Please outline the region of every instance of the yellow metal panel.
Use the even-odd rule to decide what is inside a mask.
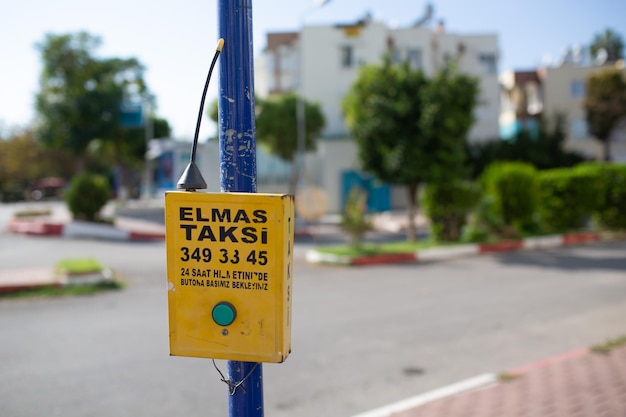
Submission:
[[[168,192],[165,197],[165,205],[170,353],[174,355],[256,362],[283,362],[291,351],[291,316],[292,312],[294,209],[293,196],[272,194]]]

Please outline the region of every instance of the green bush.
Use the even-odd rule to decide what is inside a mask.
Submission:
[[[99,214],[101,210],[106,204],[109,199],[110,193],[110,187],[105,177],[93,174],[86,173],[75,176],[72,180],[65,196],[65,199],[69,209],[75,219],[90,221],[95,221],[99,220]]]
[[[626,165],[599,163],[585,163],[576,167],[576,171],[589,172],[599,177],[598,186],[600,194],[597,198],[597,204],[593,213],[600,225],[606,228],[614,230],[622,230],[626,229]]]
[[[538,210],[542,223],[547,230],[553,232],[562,232],[581,229],[597,207],[602,195],[602,185],[600,175],[592,170],[588,169],[574,169],[560,168],[538,172],[538,193],[539,199]]]
[[[469,242],[484,242],[517,236],[517,232],[507,233],[508,229],[504,225],[502,218],[495,213],[494,205],[494,199],[489,196],[482,195],[478,203],[469,220],[468,224],[463,231],[462,240]]]
[[[365,233],[371,230],[373,226],[367,214],[367,195],[360,187],[353,187],[349,192],[345,207],[341,217],[340,228],[350,236],[350,244],[354,247],[360,247]]]
[[[501,218],[505,228],[513,228],[518,234],[533,229],[537,204],[537,175],[536,170],[532,165],[519,162],[496,162],[488,166],[481,176],[481,183],[484,193],[484,197],[492,199],[494,214]]]
[[[425,189],[422,198],[422,205],[430,221],[430,227],[431,233],[436,240],[441,241],[456,241],[460,238],[462,230],[465,225],[468,215],[478,203],[480,199],[480,192],[477,186],[467,182],[457,181],[446,183],[428,185]]]

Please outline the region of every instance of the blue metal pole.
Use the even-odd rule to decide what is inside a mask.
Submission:
[[[219,36],[225,40],[224,47],[220,59],[219,96],[218,100],[219,116],[220,153],[221,173],[221,192],[256,192],[256,146],[253,72],[252,9],[252,0],[219,0]]]
[[[219,95],[218,99],[219,115],[220,164],[220,187],[222,192],[256,192],[256,138],[255,125],[253,67],[252,0],[218,0],[219,36],[225,40],[224,46],[219,63]],[[229,417],[263,417],[263,398],[262,365],[258,363],[235,361],[228,361],[227,367],[229,380],[234,384],[244,381],[240,386],[229,391]]]

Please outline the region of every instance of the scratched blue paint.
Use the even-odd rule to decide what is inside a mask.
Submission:
[[[218,99],[219,119],[220,161],[220,187],[222,192],[256,192],[256,142],[254,102],[254,80],[252,26],[252,0],[218,0],[219,24],[219,36],[225,40],[224,46],[219,63],[219,95]]]
[[[219,63],[219,95],[218,99],[219,117],[220,166],[220,187],[222,192],[256,192],[256,134],[255,130],[252,16],[252,0],[218,0],[218,35],[225,40]],[[245,380],[228,398],[229,417],[263,417],[263,393],[262,364],[238,361],[227,361],[228,378],[233,384]]]

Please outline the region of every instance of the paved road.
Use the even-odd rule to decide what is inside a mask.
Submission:
[[[432,264],[355,268],[309,266],[300,259],[295,264],[293,353],[283,365],[264,365],[266,415],[280,417],[347,416],[485,372],[497,372],[626,333],[626,242],[546,251],[515,253]],[[226,415],[226,388],[209,360],[168,357],[164,247],[163,243],[121,243],[24,237],[0,234],[0,269],[51,264],[63,256],[93,256],[116,270],[130,284],[124,291],[88,297],[34,300],[4,300],[0,302],[0,416],[211,416]]]

